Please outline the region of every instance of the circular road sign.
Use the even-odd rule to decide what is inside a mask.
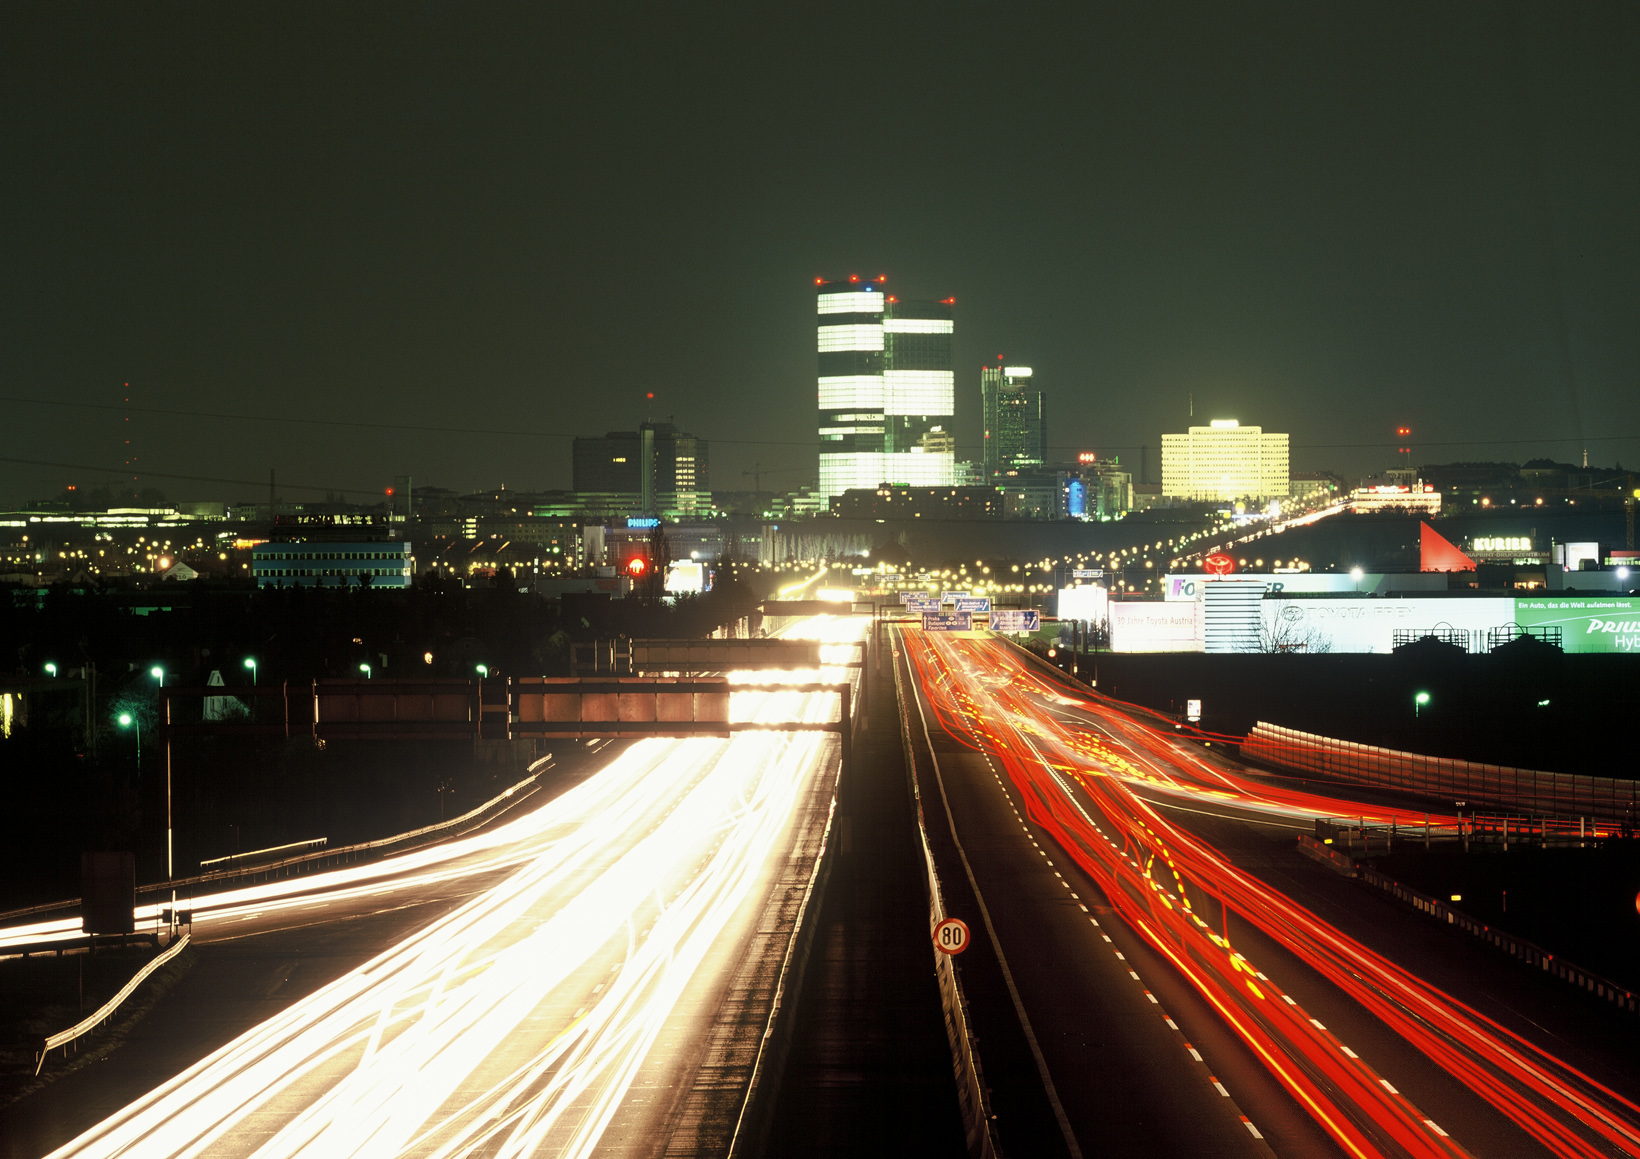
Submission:
[[[1214,553],[1205,557],[1202,562],[1203,570],[1209,574],[1220,576],[1228,575],[1235,570],[1235,560],[1226,553]]]
[[[969,926],[960,919],[948,917],[940,922],[933,931],[933,941],[936,949],[947,954],[959,954],[967,948],[970,938]]]

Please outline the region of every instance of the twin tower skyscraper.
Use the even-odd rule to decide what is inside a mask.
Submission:
[[[850,489],[875,488],[885,482],[944,487],[955,482],[953,334],[952,298],[941,301],[902,301],[888,293],[883,278],[817,282],[819,453],[819,493],[828,499]]]

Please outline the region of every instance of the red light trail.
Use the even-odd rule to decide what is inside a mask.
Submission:
[[[1034,821],[1099,885],[1118,915],[1175,966],[1287,1090],[1348,1154],[1362,1156],[1455,1156],[1468,1152],[1284,992],[1200,915],[1224,905],[1282,945],[1558,1156],[1640,1155],[1640,1107],[1339,931],[1267,884],[1235,867],[1211,846],[1165,818],[1132,790],[1139,783],[1176,794],[1195,794],[1219,804],[1312,817],[1360,816],[1412,825],[1424,815],[1258,784],[1195,759],[1169,736],[1046,678],[1003,641],[906,631],[907,654],[938,723],[950,736],[1000,762]],[[1103,734],[1075,728],[1063,718],[1068,708],[1102,723]]]

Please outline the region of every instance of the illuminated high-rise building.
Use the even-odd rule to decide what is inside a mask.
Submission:
[[[819,493],[828,499],[850,489],[875,488],[883,482],[946,487],[953,483],[955,451],[952,423],[954,400],[952,300],[906,302],[887,294],[882,278],[817,283],[819,451]]]
[[[1284,499],[1289,495],[1289,435],[1264,431],[1260,426],[1243,426],[1236,420],[1212,420],[1208,426],[1190,426],[1187,433],[1162,435],[1162,496],[1167,497],[1209,501]]]
[[[1012,471],[1042,467],[1046,463],[1047,441],[1045,403],[1042,390],[1034,385],[1032,367],[1000,365],[982,367],[983,471],[985,479]]]

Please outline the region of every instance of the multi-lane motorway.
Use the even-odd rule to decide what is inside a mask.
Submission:
[[[894,667],[909,764],[950,912],[968,919],[976,939],[959,964],[997,1136],[1008,1155],[1640,1156],[1640,1097],[1630,1064],[1632,1031],[1485,950],[1292,853],[1293,836],[1323,816],[1439,831],[1455,820],[1399,805],[1342,800],[1248,773],[1122,705],[1097,697],[994,636],[895,632]],[[565,747],[544,798],[469,836],[369,864],[194,897],[194,966],[105,1061],[83,1065],[0,1113],[0,1155],[688,1155],[724,1153],[736,1130],[789,932],[781,923],[813,868],[837,781],[837,741],[823,733],[751,732],[724,739]],[[755,691],[757,681],[837,680],[853,674],[831,667],[818,673],[740,674],[730,711],[740,721],[819,721],[837,712],[834,694]],[[0,929],[0,946],[73,936],[72,920]],[[839,640],[860,638],[864,619],[811,622],[808,631]],[[920,882],[896,879],[881,888],[920,892]],[[867,1142],[870,1129],[832,1132]]]
[[[665,1154],[694,1152],[702,1131],[732,1132],[743,1087],[708,1074],[725,1035],[750,1037],[754,1059],[764,1020],[727,997],[757,955],[781,955],[784,945],[754,944],[788,874],[805,872],[829,813],[838,741],[817,732],[748,732],[727,739],[656,739],[615,747],[606,763],[544,804],[479,834],[371,864],[194,898],[193,936],[203,957],[263,937],[287,938],[418,906],[417,918],[369,955],[173,1073],[154,1073],[151,1088],[105,1117],[57,1104],[50,1115],[22,1105],[9,1116],[14,1153],[84,1156]],[[731,700],[731,719],[769,723],[834,719],[835,694],[753,691],[762,676],[748,672]],[[822,639],[858,639],[857,622],[820,620],[807,628]],[[65,922],[4,931],[4,940],[40,942]],[[830,668],[783,679],[839,680],[850,674]]]
[[[1430,981],[1432,946],[1394,930],[1382,937],[1295,890],[1284,890],[1201,835],[1257,825],[1307,827],[1314,817],[1357,816],[1416,829],[1424,813],[1342,801],[1269,785],[1203,759],[1200,752],[1067,683],[999,639],[908,631],[899,635],[903,682],[916,691],[913,724],[929,754],[925,795],[949,829],[948,874],[967,878],[977,937],[969,974],[983,1043],[1011,1059],[1008,1068],[990,1067],[1001,1138],[1068,1153],[1385,1155],[1542,1154],[1577,1156],[1640,1154],[1640,1105],[1622,1063],[1489,1006],[1483,996]],[[1244,835],[1231,838],[1243,855],[1260,844]],[[1445,955],[1461,961],[1469,949],[1452,945]]]

